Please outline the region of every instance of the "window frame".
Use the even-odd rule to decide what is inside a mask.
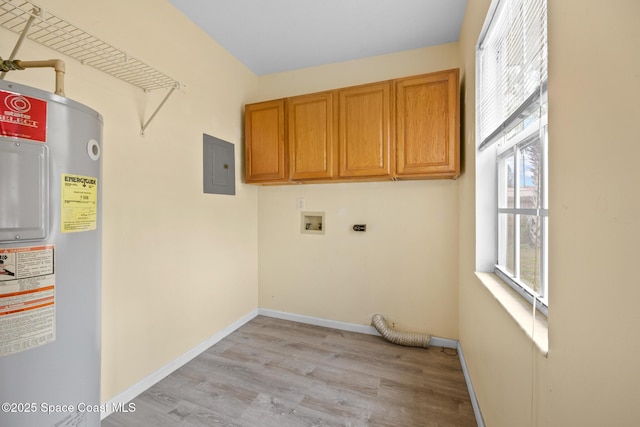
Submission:
[[[492,272],[545,316],[548,316],[549,295],[548,270],[549,252],[548,163],[549,155],[547,91],[548,50],[544,52],[545,56],[541,57],[544,72],[541,75],[542,80],[534,91],[495,129],[484,129],[492,132],[483,136],[481,130],[483,108],[488,104],[483,104],[481,84],[493,84],[489,74],[489,80],[483,80],[481,61],[484,41],[508,0],[493,0],[490,7],[476,47],[476,103],[475,107],[477,144],[476,161],[476,270],[481,271]],[[542,166],[539,172],[540,198],[537,208],[520,208],[517,203],[519,183],[514,182],[514,206],[507,208],[500,206],[500,161],[511,150],[514,154],[515,164],[522,150],[536,141],[540,141],[541,148],[540,159]],[[537,217],[540,222],[540,293],[535,292],[530,286],[520,279],[519,270],[516,265],[520,263],[519,250],[519,217],[526,214]],[[505,244],[500,242],[502,226],[500,216],[504,214],[513,214],[513,225],[514,239],[513,250],[514,270],[513,275],[500,265],[499,259],[500,253]],[[544,23],[543,42],[542,46],[547,47],[548,28],[545,13],[544,20],[531,21]],[[534,117],[533,123],[529,123],[521,130],[515,130],[520,124]],[[514,163],[514,177],[520,179]],[[502,98],[491,99],[500,105]],[[544,9],[546,11],[546,0],[542,0]],[[493,234],[493,241],[488,240]]]
[[[494,273],[507,283],[519,294],[530,303],[535,304],[537,309],[546,316],[548,315],[548,175],[548,127],[547,114],[537,120],[515,135],[507,142],[498,143],[496,147],[496,201],[497,211],[495,220],[497,225],[496,263],[494,267]],[[541,223],[540,238],[541,242],[540,265],[540,292],[536,292],[530,286],[520,279],[520,263],[519,248],[520,226],[519,215],[536,216]],[[522,150],[536,142],[540,143],[541,150],[540,157],[541,166],[540,175],[540,199],[538,208],[523,208],[518,206],[520,198],[519,194],[521,174],[519,168]],[[511,275],[505,267],[500,264],[501,239],[500,214],[513,214],[514,240],[513,251],[514,271]],[[500,194],[501,189],[500,170],[500,160],[513,154],[514,158],[514,207],[500,207]]]

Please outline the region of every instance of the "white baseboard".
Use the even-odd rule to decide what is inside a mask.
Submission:
[[[430,341],[429,339],[429,344],[433,346],[440,347],[455,349],[457,349],[458,345],[459,344],[457,340],[445,338],[435,337],[431,337]]]
[[[167,376],[184,365],[209,348],[258,315],[257,309],[249,313],[180,356],[154,372],[139,382],[135,384],[102,405],[101,420],[105,418],[113,412],[113,408],[119,408],[126,407],[127,402],[129,402],[137,396]]]
[[[373,326],[362,325],[326,319],[292,313],[260,308],[257,313],[264,316],[286,320],[318,326],[326,327],[334,329],[379,336],[380,335]]]
[[[484,422],[473,386],[471,380],[462,349],[461,345],[458,343],[457,349],[465,380],[468,390],[474,413],[478,427],[483,427],[485,426]]]

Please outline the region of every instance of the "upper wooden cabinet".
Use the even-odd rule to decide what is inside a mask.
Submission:
[[[358,177],[391,176],[391,117],[392,105],[391,91],[392,87],[390,82],[373,84],[360,86],[339,90],[339,140],[340,160],[339,177]]]
[[[334,106],[334,92],[321,93],[294,97],[287,100],[288,136],[290,179],[295,180],[308,180],[332,178],[336,175],[337,163],[334,159],[337,154],[337,140],[336,136],[337,126],[336,114],[337,110]]]
[[[285,104],[284,99],[245,105],[245,179],[247,183],[264,183],[283,182],[289,179],[286,159],[285,130]]]
[[[396,174],[398,178],[447,177],[453,178],[459,176],[459,78],[458,69],[395,80],[396,104],[396,149],[397,153]]]
[[[460,118],[459,89],[459,71],[456,69],[433,73],[278,100],[245,105],[245,138],[246,182],[260,184],[297,182],[348,181],[403,179],[456,178],[460,172],[459,124]]]

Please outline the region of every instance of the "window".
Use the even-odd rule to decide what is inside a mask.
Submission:
[[[478,162],[486,166],[478,168],[479,180],[489,181],[494,194],[491,198],[494,211],[491,228],[495,233],[496,244],[493,256],[494,271],[517,291],[546,314],[548,303],[548,172],[547,75],[547,16],[546,0],[494,0],[478,44],[476,54],[477,76],[477,134],[479,138]],[[487,171],[487,164],[493,165],[491,171]]]

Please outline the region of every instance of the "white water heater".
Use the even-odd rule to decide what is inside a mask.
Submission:
[[[0,80],[0,406],[0,427],[94,427],[100,425],[100,394],[101,206],[101,181],[102,117],[92,109],[59,95]]]

